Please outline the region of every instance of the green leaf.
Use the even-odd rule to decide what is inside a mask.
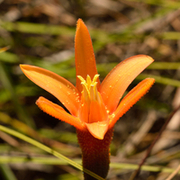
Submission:
[[[76,168],[82,171],[83,171],[88,174],[95,178],[97,178],[99,180],[103,180],[105,179],[88,170],[83,168],[82,165],[79,164],[68,158],[56,151],[44,145],[39,142],[32,139],[16,131],[10,129],[6,127],[0,125],[0,130],[14,136],[31,144],[51,154],[61,159],[70,165],[71,165]]]

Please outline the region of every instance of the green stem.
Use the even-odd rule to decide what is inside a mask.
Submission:
[[[0,166],[0,170],[1,174],[4,179],[5,180],[17,180],[17,178],[15,176],[13,172],[7,164],[1,164]]]

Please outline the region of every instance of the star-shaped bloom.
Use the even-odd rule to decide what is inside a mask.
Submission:
[[[145,68],[153,62],[152,58],[146,55],[137,55],[129,58],[121,62],[112,70],[109,73],[104,80],[100,84],[99,75],[96,68],[96,63],[94,53],[90,36],[87,28],[80,18],[77,23],[77,27],[75,39],[75,53],[76,75],[76,87],[70,82],[62,77],[54,73],[36,66],[26,65],[21,65],[21,68],[24,73],[30,80],[53,95],[66,107],[69,112],[65,111],[61,106],[50,101],[43,97],[40,97],[36,102],[40,109],[52,116],[56,118],[72,125],[77,129],[79,142],[82,149],[84,160],[88,150],[84,147],[88,147],[86,143],[95,144],[99,142],[108,147],[104,148],[108,150],[111,139],[113,127],[120,117],[128,111],[150,88],[154,82],[154,78],[147,78],[142,81],[135,87],[124,97],[122,98],[123,95],[130,84]],[[96,170],[96,166],[94,169],[85,164],[86,167],[102,176],[106,176],[107,172],[99,173]],[[93,143],[86,141],[88,136]],[[106,141],[106,137],[108,137],[108,143],[102,143]],[[107,134],[111,131],[110,135]]]

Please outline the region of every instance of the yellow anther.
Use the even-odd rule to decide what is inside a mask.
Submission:
[[[86,82],[82,76],[78,75],[76,76],[80,79],[81,83],[82,85],[82,83],[86,83]]]
[[[97,89],[97,80],[99,76],[100,75],[96,74],[93,79],[92,81],[91,78],[89,75],[87,75],[86,80],[81,76],[80,75],[76,76],[80,79],[83,89],[82,94],[83,95],[85,100],[88,101],[96,100],[99,101],[99,97],[98,97],[99,95]]]
[[[90,86],[92,83],[91,79],[89,75],[87,75],[86,82],[86,83],[88,87],[89,89],[90,87]]]
[[[92,82],[95,83],[96,82],[97,84],[97,79],[99,78],[99,74],[96,74],[94,77]]]

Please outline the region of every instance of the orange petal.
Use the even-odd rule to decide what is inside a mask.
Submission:
[[[48,100],[43,97],[40,97],[36,102],[36,103],[41,110],[54,117],[60,120],[64,121],[69,124],[72,125],[77,128],[81,130],[85,129],[83,124],[80,120],[80,119],[72,115],[71,115],[65,111],[62,107],[57,105],[58,104],[55,104]]]
[[[99,122],[89,123],[85,123],[87,127],[87,128],[93,137],[94,137],[101,140],[105,137],[104,136],[106,133],[108,129],[108,122],[106,121],[100,121],[102,122],[97,121]]]
[[[104,104],[98,103],[98,101],[92,101],[90,105],[89,116],[88,123],[92,123],[100,121],[106,121],[108,118],[107,112],[105,108]]]
[[[75,39],[75,55],[76,71],[76,75],[81,75],[85,80],[88,74],[93,80],[95,74],[97,74],[96,64],[95,59],[91,38],[87,28],[83,21],[80,18],[77,22],[77,27]],[[77,77],[76,80],[76,86],[81,93],[82,88],[80,80]],[[98,79],[98,84],[99,82],[99,77]]]
[[[142,96],[144,96],[151,87],[155,81],[153,78],[146,78],[146,79],[142,81],[136,86],[123,98],[115,112],[112,115],[112,120],[111,118],[109,128],[112,128],[118,119],[130,109]]]
[[[99,90],[101,94],[105,104],[110,113],[112,113],[116,108],[122,96],[129,85],[136,77],[139,74],[150,64],[154,61],[153,60],[151,57],[144,55],[138,55],[129,58],[123,61],[116,66],[106,77],[103,81]]]
[[[50,71],[46,70],[42,68],[37,67],[28,65],[20,65],[21,68],[25,75],[32,81],[36,84],[50,93],[55,96],[58,100],[63,103],[68,110],[69,110],[72,115],[76,115],[78,113],[79,101],[79,95],[78,91],[75,86],[65,79],[58,75]]]

